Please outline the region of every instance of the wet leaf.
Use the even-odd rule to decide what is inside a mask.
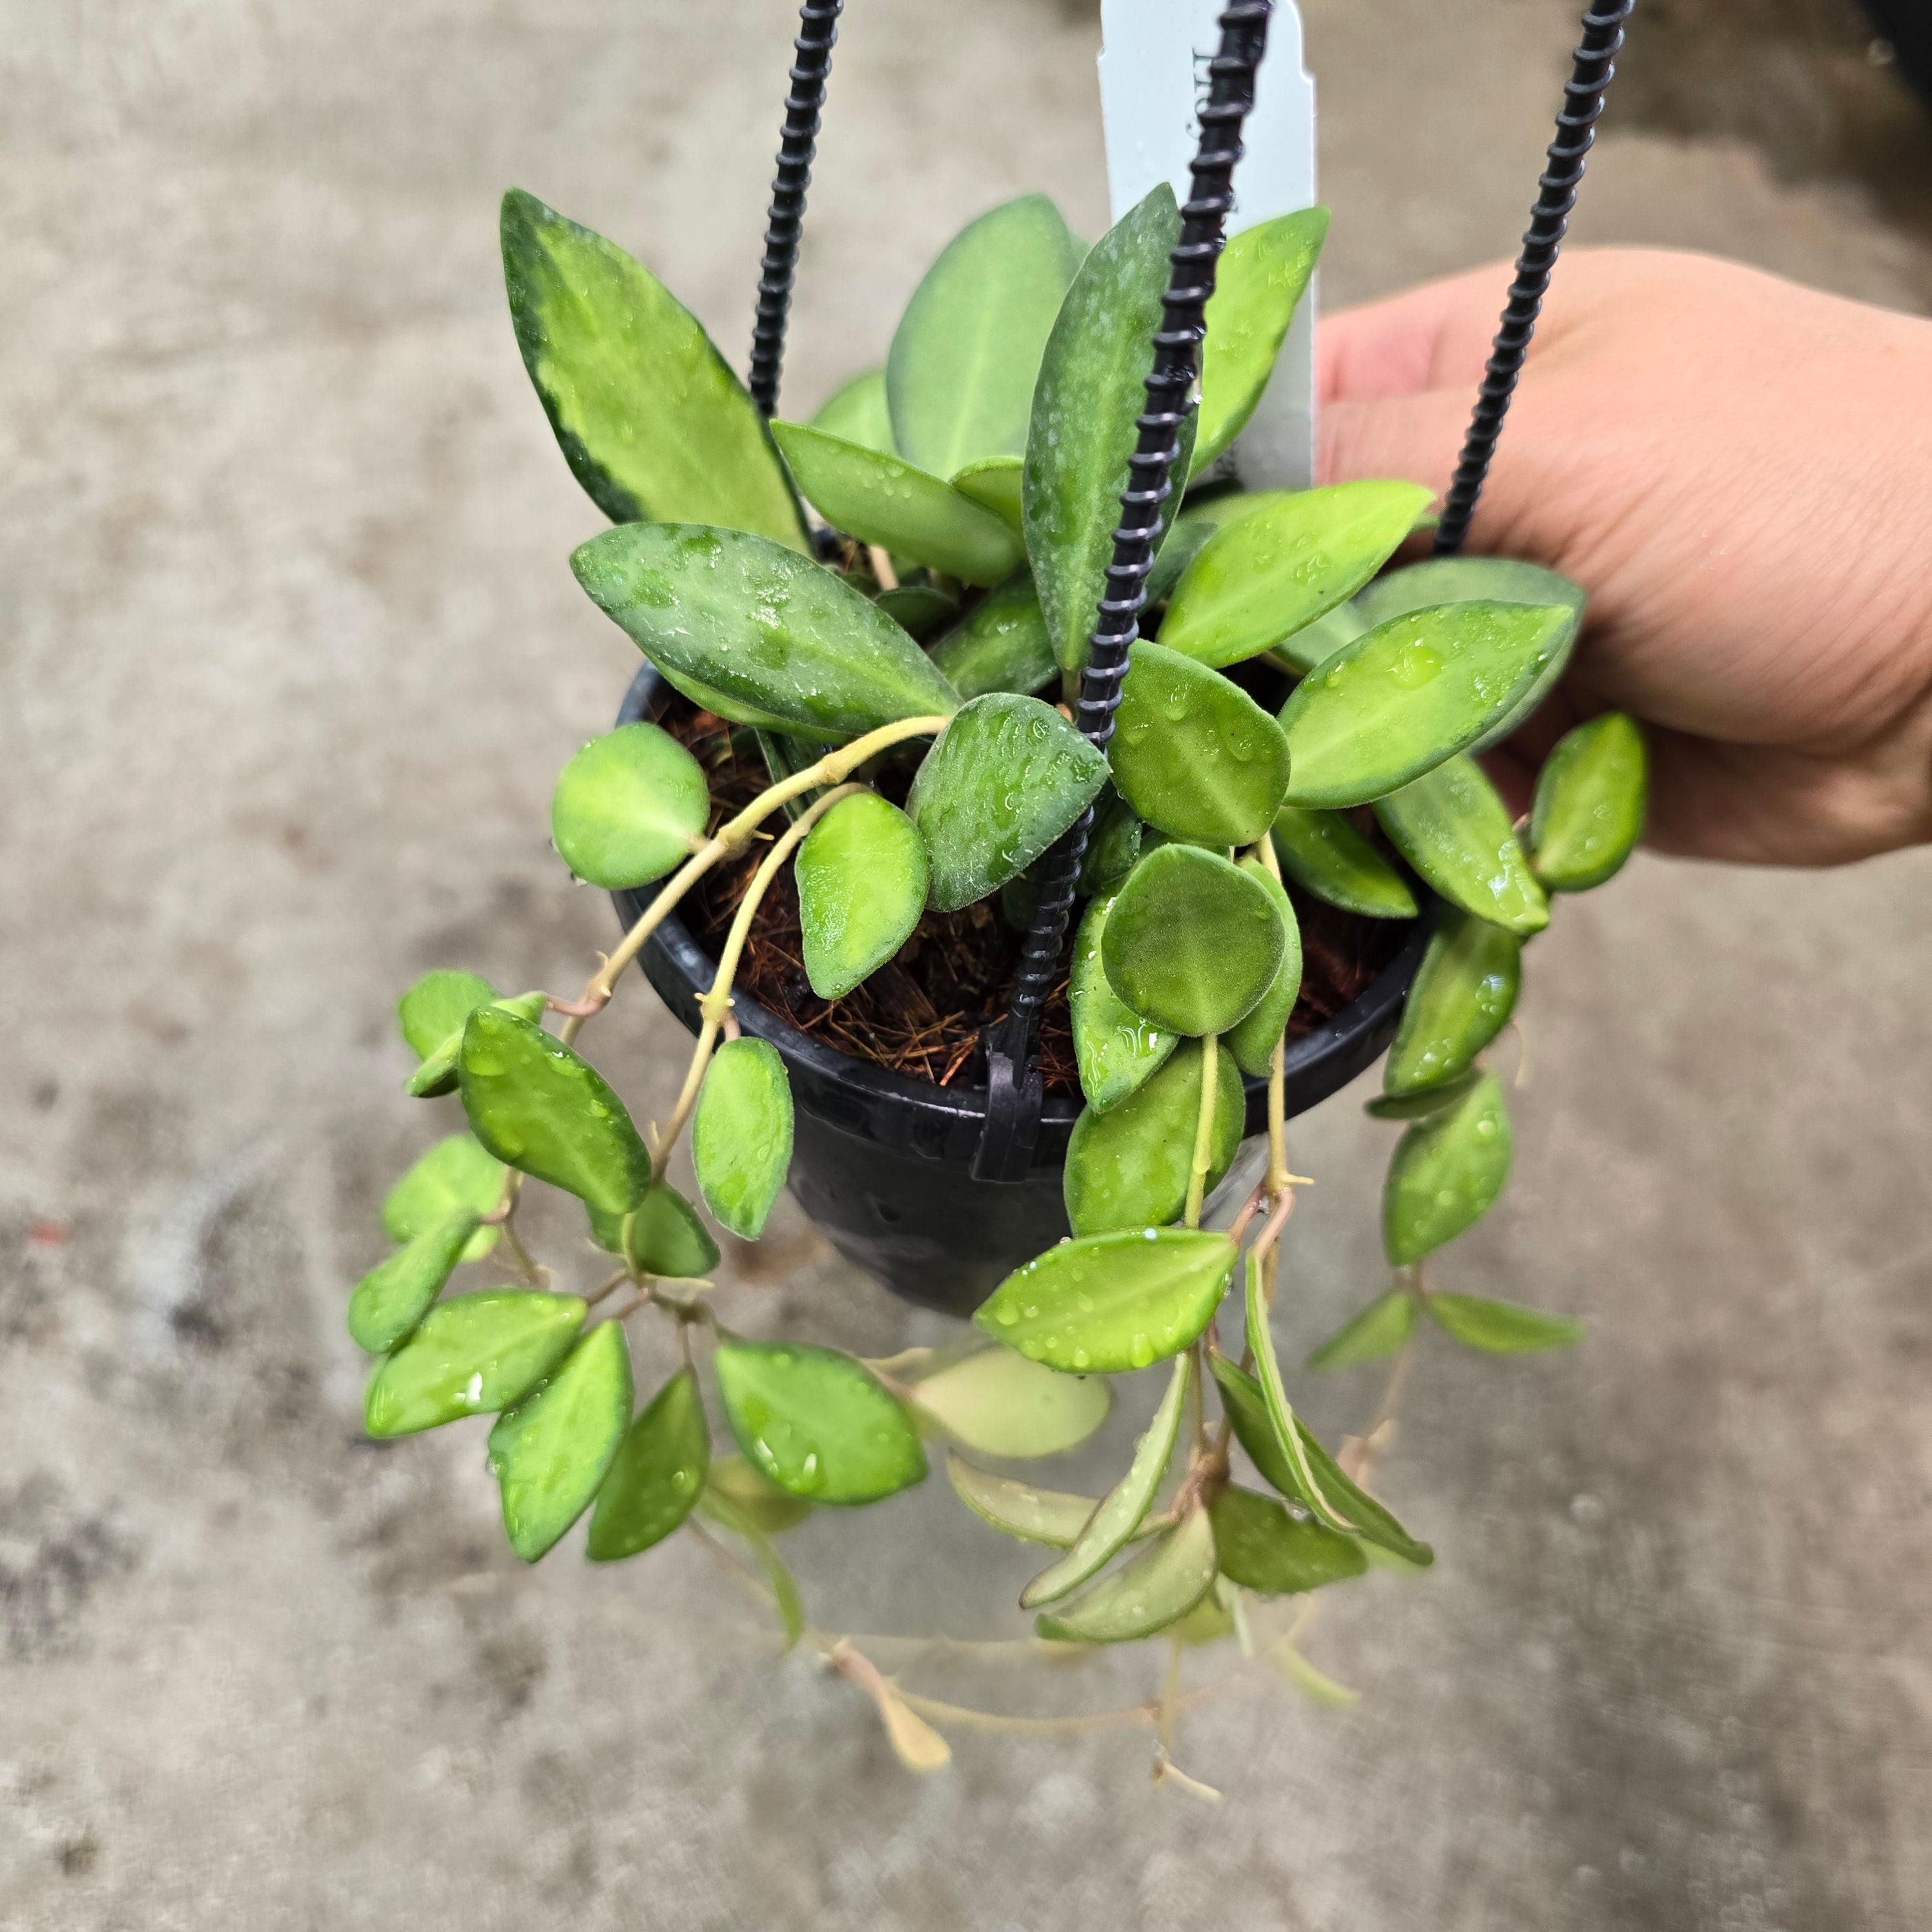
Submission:
[[[1048,334],[1083,251],[1049,199],[1036,194],[1004,204],[974,221],[948,244],[917,287],[896,331],[887,362],[887,391],[896,446],[906,458],[934,476],[953,476],[968,465],[988,457],[1023,454],[1035,383]]]
[[[1347,1478],[1314,1436],[1297,1418],[1295,1424],[1307,1469],[1328,1498],[1364,1540],[1409,1568],[1424,1568],[1433,1562],[1431,1550],[1409,1535],[1388,1510]],[[1292,1502],[1305,1502],[1299,1479],[1277,1442],[1265,1400],[1257,1380],[1223,1356],[1210,1354],[1210,1366],[1222,1391],[1226,1410],[1234,1435],[1265,1480]]]
[[[1280,494],[1227,522],[1198,555],[1177,584],[1158,636],[1162,646],[1217,667],[1244,660],[1286,639],[1360,589],[1406,536],[1431,493],[1418,485],[1399,482],[1360,481]]]
[[[783,736],[795,730],[790,720],[746,703],[660,662],[656,668],[668,684],[700,710],[707,710],[732,723],[751,728],[764,735]]]
[[[1056,1455],[1078,1446],[1105,1422],[1112,1405],[1112,1386],[1102,1378],[1063,1375],[1003,1348],[975,1354],[917,1382],[911,1393],[914,1408],[959,1442],[980,1453],[1010,1459],[1033,1459]]]
[[[811,427],[844,441],[884,453],[893,453],[891,424],[886,398],[885,370],[881,368],[850,379],[833,393],[811,418]]]
[[[1022,481],[1023,460],[1017,455],[1004,455],[985,458],[966,466],[951,478],[954,488],[994,513],[1017,537],[1023,530]]]
[[[706,1073],[692,1120],[692,1161],[706,1207],[722,1226],[746,1240],[757,1240],[784,1185],[793,1149],[794,1110],[788,1080],[782,1058],[769,1042],[746,1035],[718,1047]]]
[[[1098,1643],[1130,1641],[1154,1634],[1185,1617],[1211,1590],[1216,1570],[1214,1538],[1208,1512],[1197,1504],[1174,1528],[1148,1540],[1142,1552],[1114,1574],[1103,1578],[1078,1600],[1036,1618],[1036,1631],[1043,1639]]]
[[[896,954],[913,932],[925,909],[930,874],[924,842],[907,814],[874,793],[850,795],[832,808],[809,832],[794,861],[806,971],[813,991],[824,1000],[839,999]]]
[[[771,1483],[742,1456],[733,1454],[712,1461],[705,1492],[722,1496],[765,1535],[776,1535],[795,1526],[811,1515],[814,1505],[808,1499],[791,1495]]]
[[[1530,869],[1505,806],[1480,766],[1468,756],[1459,756],[1375,803],[1376,818],[1404,859],[1436,893],[1473,916],[1526,937],[1544,928],[1550,920],[1547,898]]]
[[[721,1335],[714,1361],[718,1390],[733,1435],[748,1460],[777,1487],[818,1503],[854,1506],[876,1501],[923,1480],[928,1466],[916,1432],[897,1401],[857,1360],[833,1350],[812,1345],[760,1343]]]
[[[916,774],[906,809],[926,844],[931,864],[928,901],[937,910],[953,911],[988,896],[1033,862],[1062,835],[1096,796],[1108,776],[1106,758],[1058,712],[1034,698],[994,692],[974,699],[950,721]]]
[[[949,1449],[946,1470],[954,1490],[968,1508],[992,1526],[1016,1539],[1063,1548],[1070,1546],[1098,1506],[1095,1498],[1050,1490],[980,1470]]]
[[[1423,1306],[1437,1323],[1457,1341],[1480,1352],[1503,1354],[1537,1352],[1572,1345],[1582,1340],[1585,1324],[1575,1318],[1555,1316],[1512,1302],[1438,1292],[1425,1296]]]
[[[958,613],[958,599],[928,584],[910,584],[879,593],[876,606],[916,639],[922,642],[933,637],[952,622]]]
[[[1382,1360],[1396,1353],[1413,1334],[1416,1315],[1415,1299],[1406,1288],[1397,1286],[1377,1298],[1312,1352],[1306,1364],[1310,1370],[1316,1372]]]
[[[784,1633],[787,1651],[794,1647],[805,1633],[804,1609],[794,1578],[758,1522],[729,1492],[712,1481],[700,1492],[699,1512],[742,1538],[764,1570]]]
[[[478,1216],[494,1212],[502,1195],[505,1169],[470,1133],[458,1133],[436,1143],[409,1169],[384,1200],[382,1216],[385,1232],[395,1242],[408,1242],[428,1232],[454,1210],[464,1208]],[[496,1244],[500,1231],[494,1226],[478,1228],[460,1254],[462,1262],[475,1262],[486,1257]]]
[[[662,523],[625,526],[604,532],[574,552],[572,566],[584,590],[661,669],[700,682],[724,706],[721,716],[838,742],[900,718],[950,714],[958,698],[908,633],[832,572],[762,538],[694,525]]]
[[[1502,1029],[1513,1013],[1520,988],[1521,940],[1515,934],[1451,908],[1444,908],[1406,1000],[1400,1027],[1384,1068],[1384,1088],[1390,1094],[1402,1094],[1441,1084],[1463,1073]]]
[[[1273,1340],[1261,1268],[1251,1260],[1246,1264],[1244,1334],[1255,1366],[1254,1382],[1259,1390],[1277,1454],[1277,1463],[1289,1476],[1293,1496],[1329,1528],[1346,1531],[1352,1527],[1351,1520],[1339,1513],[1321,1486],[1308,1459],[1300,1426],[1287,1398]],[[1273,1474],[1263,1471],[1272,1483]]]
[[[1157,645],[1142,642],[1132,645],[1109,754],[1115,786],[1140,818],[1175,838],[1214,845],[1250,845],[1266,836],[1289,784],[1289,748],[1280,728],[1245,692],[1214,670]]]
[[[1117,892],[1138,860],[1144,828],[1140,820],[1110,787],[1103,790],[1096,802],[1094,821],[1078,880],[1078,892],[1086,896],[1108,896]]]
[[[1442,1084],[1403,1094],[1378,1095],[1364,1104],[1364,1112],[1373,1118],[1386,1120],[1411,1121],[1424,1118],[1456,1102],[1482,1076],[1481,1069],[1472,1066],[1462,1073]]]
[[[1486,1073],[1456,1106],[1411,1126],[1399,1143],[1390,1166],[1382,1201],[1384,1248],[1392,1264],[1402,1267],[1420,1260],[1472,1226],[1485,1214],[1503,1190],[1511,1163],[1512,1136],[1500,1085]]]
[[[1340,603],[1272,647],[1274,653],[1298,672],[1306,674],[1373,628],[1361,618],[1358,601]]]
[[[589,1528],[586,1550],[591,1561],[620,1561],[655,1546],[680,1526],[698,1501],[710,1468],[710,1436],[695,1376],[687,1369],[672,1376],[627,1430],[597,1496]]]
[[[471,1293],[433,1306],[406,1342],[376,1368],[365,1394],[365,1426],[372,1437],[394,1437],[434,1427],[465,1416],[501,1409],[518,1402],[554,1370],[575,1342],[586,1312],[585,1302],[576,1296],[508,1291]]]
[[[981,586],[998,583],[1010,575],[1024,559],[1020,540],[997,514],[947,483],[893,456],[840,440],[806,425],[774,421],[771,430],[803,496],[836,528],[901,556]]]
[[[1055,652],[1062,668],[1076,670],[1084,662],[1120,518],[1119,495],[1126,485],[1154,353],[1152,338],[1162,326],[1169,253],[1179,238],[1180,218],[1172,188],[1163,181],[1103,236],[1083,262],[1054,323],[1033,398],[1024,478],[1024,536]],[[1162,520],[1170,517],[1187,469],[1184,449]]]
[[[1268,1075],[1275,1046],[1281,1041],[1299,994],[1303,974],[1303,956],[1298,921],[1284,887],[1259,861],[1250,856],[1240,860],[1240,868],[1261,884],[1274,904],[1286,938],[1283,952],[1273,982],[1256,1006],[1227,1034],[1226,1043],[1240,1070],[1259,1078]]]
[[[1358,1541],[1313,1521],[1292,1517],[1280,1502],[1238,1486],[1229,1486],[1216,1496],[1210,1509],[1220,1572],[1236,1585],[1269,1596],[1300,1593],[1361,1575],[1368,1566]]]
[[[1021,1608],[1035,1609],[1067,1596],[1099,1573],[1127,1544],[1152,1507],[1178,1441],[1192,1366],[1191,1357],[1184,1353],[1176,1358],[1166,1391],[1146,1430],[1138,1437],[1128,1472],[1096,1507],[1066,1553],[1030,1580],[1020,1594]]]
[[[1329,224],[1329,210],[1317,206],[1291,213],[1246,229],[1228,242],[1216,264],[1215,292],[1206,307],[1207,333],[1202,349],[1197,440],[1192,467],[1197,476],[1232,443],[1252,415],[1268,382],[1291,320],[1314,270]]]
[[[613,522],[690,521],[750,531],[801,550],[806,542],[801,518],[757,408],[696,320],[640,264],[604,238],[566,219],[522,190],[512,190],[502,203],[501,242],[510,310],[522,357],[574,475]]]
[[[1580,892],[1600,885],[1620,869],[1642,836],[1647,805],[1647,756],[1642,732],[1629,716],[1612,712],[1591,720],[1568,733],[1554,748],[1538,776],[1530,830],[1532,864],[1539,879],[1550,890]]]
[[[1365,588],[1355,602],[1370,627],[1428,606],[1478,599],[1534,606],[1564,606],[1572,613],[1570,623],[1556,639],[1551,660],[1538,678],[1472,748],[1479,752],[1508,736],[1549,694],[1568,664],[1582,626],[1586,594],[1580,586],[1555,572],[1522,562],[1502,558],[1460,556],[1430,560],[1390,572]]]
[[[1163,1226],[1179,1219],[1184,1207],[1198,1126],[1204,1057],[1201,1042],[1190,1040],[1134,1092],[1106,1112],[1083,1110],[1070,1136],[1064,1174],[1064,1192],[1070,1225],[1077,1235]],[[1244,1129],[1245,1099],[1237,1064],[1225,1046],[1220,1046],[1208,1186],[1211,1191],[1238,1154]]]
[[[591,1504],[614,1462],[631,1420],[633,1390],[628,1351],[621,1323],[606,1322],[589,1330],[544,1384],[500,1417],[489,1433],[489,1462],[500,1485],[506,1534],[517,1556],[532,1564],[547,1553]]]
[[[663,877],[684,862],[701,842],[710,802],[705,773],[696,759],[670,734],[653,723],[639,722],[624,725],[585,746],[566,764],[553,796],[551,823],[553,842],[574,874],[595,886],[614,890],[635,886]]]
[[[994,692],[1034,694],[1053,681],[1058,668],[1032,578],[1023,572],[995,589],[932,647],[932,662],[964,698],[969,699]]]
[[[454,1091],[458,1084],[460,1052],[466,1015],[434,1052],[427,1055],[404,1084],[404,1091],[414,1098],[440,1097]],[[484,1003],[533,1022],[540,1021],[548,1007],[548,996],[541,991]]]
[[[1572,621],[1568,609],[1473,602],[1442,605],[1391,620],[1345,646],[1298,685],[1282,709],[1281,722],[1294,763],[1288,800],[1296,805],[1343,807],[1367,803],[1419,777],[1475,742],[1546,668],[1558,638]]]
[[[1154,1028],[1124,1004],[1108,982],[1102,959],[1102,938],[1112,898],[1096,898],[1090,903],[1076,934],[1070,973],[1069,1000],[1072,1038],[1083,1094],[1092,1112],[1102,1114],[1123,1103],[1166,1064],[1180,1038],[1174,1031]]]
[[[472,1010],[498,998],[496,988],[486,979],[468,972],[438,970],[426,974],[412,986],[398,1004],[397,1018],[403,1038],[420,1060],[435,1053],[452,1033],[459,1033]]]
[[[720,1262],[719,1250],[693,1208],[676,1189],[666,1182],[652,1185],[630,1210],[627,1233],[623,1217],[616,1222],[620,1245],[613,1250],[623,1253],[637,1273],[664,1280],[694,1279],[708,1276]]]
[[[1276,817],[1272,833],[1276,853],[1285,872],[1309,892],[1330,904],[1370,918],[1413,919],[1418,910],[1413,892],[1390,862],[1339,812],[1284,805]]]
[[[1145,584],[1145,606],[1151,609],[1168,598],[1189,565],[1214,535],[1219,526],[1208,517],[1190,514],[1177,518],[1160,548]]]
[[[1051,1248],[1006,1279],[973,1318],[980,1328],[1028,1358],[1070,1373],[1114,1373],[1145,1367],[1188,1346],[1206,1327],[1227,1287],[1235,1258],[1235,1246],[1224,1234],[1148,1228],[1074,1239]]]
[[[1286,948],[1286,934],[1270,894],[1228,859],[1192,846],[1167,844],[1144,854],[1114,900],[1102,934],[1102,956],[1107,979],[1120,1000],[1152,1024],[1190,1036],[1226,1033],[1261,999],[1273,983]]]
[[[472,1208],[453,1208],[402,1248],[362,1277],[352,1294],[347,1311],[347,1331],[358,1347],[370,1354],[385,1354],[398,1345],[416,1326],[440,1295],[478,1226],[478,1215]]]
[[[568,1047],[530,1022],[492,1006],[473,1012],[465,1029],[460,1064],[464,1106],[478,1141],[495,1156],[608,1213],[625,1211],[650,1186],[652,1162],[622,1104],[601,1076]]]

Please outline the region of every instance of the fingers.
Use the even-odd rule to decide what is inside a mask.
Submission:
[[[1318,416],[1318,478],[1324,483],[1368,478],[1400,478],[1424,484],[1439,495],[1447,489],[1468,423],[1474,386],[1468,392],[1439,390],[1375,400],[1330,403]]]
[[[1480,380],[1511,274],[1508,264],[1497,263],[1456,277],[1424,284],[1394,297],[1323,318],[1317,332],[1318,392],[1324,404],[1410,394],[1438,388],[1470,388]]]

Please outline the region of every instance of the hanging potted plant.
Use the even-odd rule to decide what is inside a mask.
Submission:
[[[1574,1324],[1430,1286],[1423,1264],[1494,1203],[1511,1160],[1503,1090],[1480,1060],[1514,1007],[1522,950],[1560,894],[1610,878],[1641,831],[1644,751],[1628,720],[1598,718],[1558,746],[1520,833],[1474,756],[1514,728],[1558,676],[1582,622],[1581,590],[1527,565],[1453,559],[1388,568],[1429,512],[1430,492],[1400,479],[1256,494],[1226,478],[1225,456],[1259,398],[1327,229],[1318,208],[1250,228],[1216,256],[1258,40],[1244,18],[1209,106],[1188,210],[1160,186],[1088,248],[1040,195],[992,209],[943,250],[899,320],[885,368],[849,382],[808,423],[767,418],[686,310],[630,255],[520,191],[502,206],[503,260],[518,344],[568,464],[611,524],[574,554],[578,581],[644,656],[616,727],[570,759],[556,788],[551,832],[570,872],[615,894],[627,931],[581,992],[509,996],[463,970],[432,972],[401,1000],[411,1094],[460,1106],[468,1126],[432,1147],[385,1204],[397,1250],[356,1288],[350,1333],[379,1360],[366,1398],[370,1432],[395,1436],[484,1413],[510,1543],[535,1562],[586,1513],[593,1560],[635,1556],[700,1511],[757,1555],[791,1637],[804,1616],[770,1534],[812,1506],[872,1504],[920,1480],[935,1436],[962,1499],[995,1528],[1054,1552],[1021,1600],[1053,1642],[1214,1636],[1273,1600],[1430,1552],[1370,1493],[1363,1453],[1332,1456],[1296,1417],[1268,1320],[1292,1192],[1282,1124],[1393,1047],[1375,1114],[1402,1123],[1383,1208],[1393,1287],[1316,1353],[1315,1367],[1396,1354],[1423,1316],[1473,1347],[1520,1352],[1571,1340]],[[974,1316],[975,1341],[889,1364],[729,1333],[706,1301],[718,1226],[755,1241],[788,1179],[835,1241],[903,1293]],[[592,1035],[635,960],[696,1036],[675,1109],[646,1136],[596,1068]],[[1072,1496],[982,1466],[1071,1448],[1108,1414],[1110,1378],[1150,1369],[1162,1381],[1155,1418],[1107,1496]],[[526,1179],[575,1195],[615,1271],[595,1295],[558,1294],[515,1232]],[[637,1413],[624,1321],[641,1312],[675,1324],[684,1365]],[[910,1756],[933,1755],[904,1699],[847,1648],[834,1659],[874,1692]],[[501,1241],[524,1285],[446,1295],[453,1273]],[[1252,1135],[1262,1158],[1214,1227],[1204,1210]],[[668,1178],[687,1130],[704,1214]],[[715,1412],[736,1453],[712,1454]]]

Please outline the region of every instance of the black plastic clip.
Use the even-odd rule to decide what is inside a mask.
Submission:
[[[985,1035],[987,1066],[987,1100],[985,1122],[971,1170],[974,1179],[1010,1184],[1024,1180],[1030,1171],[1043,1106],[1043,1084],[1040,1071],[1031,1060],[1032,1015],[1014,1012],[996,1023]]]

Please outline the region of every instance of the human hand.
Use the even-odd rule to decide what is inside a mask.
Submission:
[[[1523,800],[1536,764],[1565,728],[1606,708],[1628,710],[1648,727],[1652,772],[1648,842],[1661,850],[1710,859],[1828,866],[1932,839],[1932,322],[1864,306],[1712,258],[1645,250],[1580,250],[1563,256],[1466,547],[1540,562],[1578,580],[1590,594],[1586,633],[1558,692],[1492,760],[1500,782]],[[1395,476],[1447,489],[1510,278],[1498,265],[1329,318],[1319,332],[1322,481]]]

